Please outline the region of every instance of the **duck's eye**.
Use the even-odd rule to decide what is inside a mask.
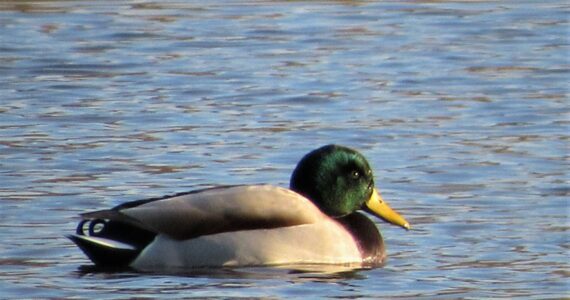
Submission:
[[[359,179],[361,175],[359,171],[353,170],[351,174],[352,178],[355,179]]]

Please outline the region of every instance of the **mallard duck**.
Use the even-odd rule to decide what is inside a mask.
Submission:
[[[410,225],[405,219],[389,207],[375,188],[372,170],[363,155],[353,149],[336,145],[327,145],[309,153],[301,159],[292,174],[289,189],[270,185],[241,185],[216,187],[156,198],[128,202],[110,209],[84,213],[75,234],[67,236],[98,266],[129,267],[140,270],[155,269],[233,266],[258,266],[292,264],[355,264],[361,266],[374,266],[382,263],[385,258],[385,246],[381,235],[373,222],[357,210],[363,210],[390,223],[409,229]]]

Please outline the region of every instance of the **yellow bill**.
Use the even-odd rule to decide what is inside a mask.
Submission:
[[[371,197],[367,200],[365,204],[367,211],[384,220],[392,224],[400,226],[408,230],[411,228],[408,222],[399,214],[390,207],[382,198],[376,189],[374,189]]]

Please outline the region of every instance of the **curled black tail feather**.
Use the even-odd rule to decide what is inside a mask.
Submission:
[[[76,234],[67,236],[71,240],[98,266],[109,267],[127,267],[154,238],[156,234],[150,231],[125,222],[102,219],[85,219],[79,223],[76,230]]]

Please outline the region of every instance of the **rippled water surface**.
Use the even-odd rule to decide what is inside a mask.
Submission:
[[[292,297],[481,298],[560,298],[569,296],[569,113],[568,3],[548,1],[384,1],[273,1],[251,2],[211,1],[0,1],[0,292],[0,298],[38,297],[51,298]],[[79,212],[113,206],[122,202],[220,184],[267,183],[286,186],[294,164],[308,151],[332,142],[360,149],[371,162],[384,197],[410,220],[415,230],[409,232],[378,222],[388,245],[389,261],[383,268],[365,270],[248,268],[242,269],[200,270],[168,274],[93,271],[84,255],[62,235],[73,232]]]

